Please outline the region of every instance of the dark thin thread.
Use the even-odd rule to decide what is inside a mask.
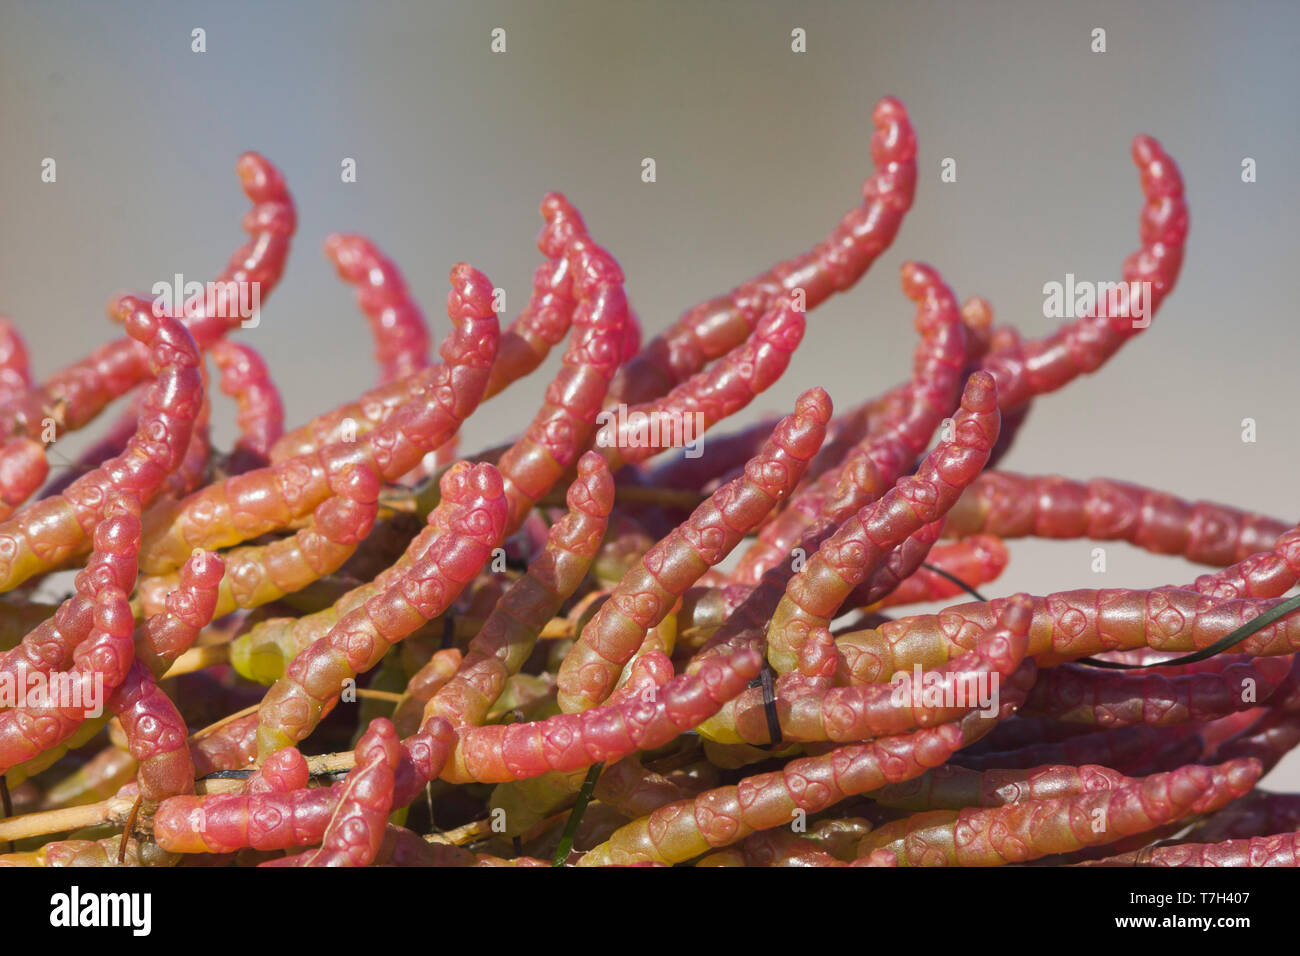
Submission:
[[[783,741],[775,699],[773,673],[769,666],[765,666],[760,674],[760,678],[763,694],[763,706],[771,745],[780,745]]]
[[[927,563],[922,562],[921,567],[941,577],[958,586],[977,600],[983,602],[987,602],[987,598],[982,595],[975,589],[953,574],[945,570]]]
[[[143,796],[136,798],[125,824],[118,851],[117,860],[119,866],[124,865],[125,861],[127,848],[133,832],[138,814],[142,804]]]
[[[1156,661],[1145,664],[1134,664],[1102,660],[1090,657],[1079,659],[1077,663],[1098,668],[1124,670],[1183,665],[1202,661],[1225,651],[1280,619],[1300,609],[1300,596],[1297,596],[1252,619],[1212,644],[1198,651],[1168,660]]]
[[[1297,596],[1254,618],[1214,643],[1198,651],[1171,659],[1142,664],[1136,664],[1103,660],[1092,657],[1078,659],[1076,663],[1103,669],[1130,670],[1161,666],[1178,666],[1198,662],[1220,654],[1280,619],[1300,609],[1300,596]],[[961,587],[978,600],[985,602],[986,598],[955,575],[924,562],[921,566]]]

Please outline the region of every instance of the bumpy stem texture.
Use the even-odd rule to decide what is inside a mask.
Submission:
[[[180,465],[204,398],[194,339],[176,319],[156,316],[147,303],[129,296],[118,301],[119,314],[132,338],[148,347],[149,366],[156,379],[143,398],[138,426],[124,451],[95,470],[78,478],[58,496],[34,503],[0,526],[0,592],[12,589],[35,574],[52,569],[86,547],[110,496],[115,492],[129,494],[144,507],[154,498],[167,476]]]
[[[802,570],[792,578],[773,616],[768,633],[768,659],[777,673],[788,673],[796,668],[798,653],[810,629],[827,626],[837,610],[859,584],[884,563],[889,553],[924,525],[941,519],[983,466],[998,432],[997,393],[990,376],[978,373],[970,378],[962,398],[962,409],[954,421],[952,439],[942,442],[922,463],[914,476],[902,479],[878,501],[864,507],[821,545]]]
[[[284,675],[266,695],[259,711],[259,752],[264,756],[305,738],[342,691],[346,681],[374,667],[393,646],[430,619],[444,612],[484,565],[501,542],[506,518],[506,504],[500,474],[489,464],[448,471],[442,481],[443,498],[455,504],[446,533],[391,586],[339,620],[330,632],[296,657]]]
[[[420,464],[423,457],[447,441],[478,403],[497,347],[497,320],[492,308],[492,285],[483,274],[462,263],[451,270],[452,289],[448,296],[448,314],[456,329],[440,349],[445,363],[421,375],[423,385],[418,395],[403,404],[382,426],[354,441],[339,441],[204,488],[173,506],[156,510],[147,527],[141,567],[150,575],[172,571],[194,547],[213,548],[228,546],[283,527],[308,514],[338,489],[336,484],[352,469],[364,465],[386,481],[395,481]]]
[[[747,464],[744,475],[719,489],[670,535],[652,548],[624,578],[587,626],[559,669],[559,707],[569,713],[591,707],[608,697],[623,666],[631,659],[649,631],[662,622],[684,592],[706,571],[720,562],[767,515],[776,503],[788,497],[824,437],[831,410],[829,397],[819,388],[801,394],[793,414],[783,420],[759,454]]]
[[[1058,853],[1067,853],[1148,831],[1191,815],[1215,810],[1252,789],[1262,770],[1256,761],[1240,760],[1214,767],[1190,766],[1169,773],[1153,775],[1117,788],[1048,800],[1029,800],[996,807],[922,813],[887,825],[867,835],[858,847],[860,857],[883,850],[892,853],[899,866],[996,866],[1027,861]]]
[[[550,529],[543,552],[529,564],[526,574],[511,585],[472,640],[454,677],[431,698],[424,717],[442,716],[456,726],[482,724],[490,708],[504,688],[507,677],[518,672],[528,658],[542,629],[583,581],[606,530],[614,499],[614,481],[602,457],[589,451],[579,462],[577,478],[567,491],[568,514]]]

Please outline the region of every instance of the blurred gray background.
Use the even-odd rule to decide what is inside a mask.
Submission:
[[[853,291],[819,307],[786,378],[736,421],[787,408],[800,390],[816,382],[846,406],[905,377],[915,342],[897,268],[909,257],[934,263],[962,298],[980,293],[1030,337],[1059,324],[1042,316],[1043,283],[1076,277],[1113,280],[1136,239],[1140,194],[1127,146],[1136,132],[1155,134],[1182,166],[1193,224],[1181,282],[1154,323],[1100,372],[1039,403],[1004,467],[1025,472],[1122,478],[1289,518],[1300,517],[1294,413],[1300,402],[1292,286],[1296,259],[1300,7],[1291,3],[1120,2],[700,3],[494,2],[479,3],[1,2],[0,7],[0,210],[0,305],[25,331],[39,372],[54,370],[116,333],[102,315],[110,294],[172,278],[208,279],[244,238],[237,224],[246,206],[232,171],[239,152],[256,148],[283,168],[299,206],[300,228],[287,276],[246,338],[265,354],[284,393],[291,425],[373,384],[367,326],[319,250],[331,230],[366,232],[400,264],[440,338],[448,268],[467,259],[507,290],[511,317],[525,302],[536,263],[537,202],[548,189],[564,190],[627,271],[630,297],[651,334],[686,308],[815,243],[857,201],[869,164],[870,110],[877,97],[894,93],[907,104],[918,134],[922,171],[915,205],[892,248]],[[1012,567],[990,593],[1190,581],[1195,567],[1112,544],[1105,576],[1091,573],[1091,542],[1015,542]],[[492,443],[523,427],[549,377],[540,372],[473,417],[463,448]],[[57,159],[58,183],[40,182],[42,158]],[[957,182],[940,183],[940,160],[957,159]],[[357,159],[358,182],[340,182],[342,158]],[[640,161],[655,157],[659,181],[641,183]],[[490,52],[490,31],[505,28],[507,53]],[[790,52],[793,28],[807,30],[807,53]],[[1092,29],[1106,29],[1107,53],[1090,52]],[[1241,182],[1242,158],[1256,159],[1258,182]],[[206,30],[207,53],[190,52],[193,28]],[[1241,442],[1244,417],[1257,420],[1258,442]],[[231,435],[227,406],[217,434]]]

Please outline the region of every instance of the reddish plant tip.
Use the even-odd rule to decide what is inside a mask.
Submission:
[[[910,261],[904,263],[900,268],[900,274],[903,293],[910,301],[919,302],[937,286],[941,286],[942,280],[937,271],[925,263]]]
[[[551,192],[544,197],[540,206],[540,212],[546,222],[539,235],[537,245],[539,251],[550,260],[560,258],[574,239],[586,234],[586,225],[580,213],[561,192]]]
[[[235,168],[246,196],[254,203],[260,203],[288,199],[287,188],[282,174],[273,164],[258,153],[250,151],[243,154],[239,157]]]
[[[215,587],[224,575],[225,564],[221,557],[215,552],[196,549],[195,553],[184,564],[182,570],[182,582],[185,587],[205,589]]]
[[[483,273],[466,263],[460,263],[452,268],[449,277],[452,288],[447,297],[447,314],[453,321],[469,319],[481,319],[495,316],[493,305],[493,287],[491,282]]]
[[[349,282],[358,282],[366,277],[371,265],[365,254],[368,244],[364,237],[347,234],[334,233],[327,236],[323,247],[326,257],[335,266],[339,277]]]
[[[604,458],[598,452],[585,452],[577,464],[578,480],[573,483],[566,494],[566,503],[571,510],[580,510],[590,514],[608,515],[613,507],[616,489],[614,479]]]
[[[1177,166],[1166,153],[1158,140],[1153,137],[1145,135],[1139,135],[1134,138],[1131,149],[1133,161],[1141,173],[1143,191],[1148,197],[1155,198],[1170,196],[1183,196],[1184,186],[1181,174]]]
[[[796,414],[802,418],[806,418],[820,425],[825,425],[830,421],[833,413],[833,405],[830,395],[822,387],[816,386],[801,393],[796,401],[795,410]]]

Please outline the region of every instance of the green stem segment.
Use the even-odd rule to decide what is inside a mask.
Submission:
[[[578,794],[556,850],[552,865],[556,867],[563,866],[570,854],[579,824],[594,791],[595,786],[604,766],[603,762],[592,765],[588,771]]]

